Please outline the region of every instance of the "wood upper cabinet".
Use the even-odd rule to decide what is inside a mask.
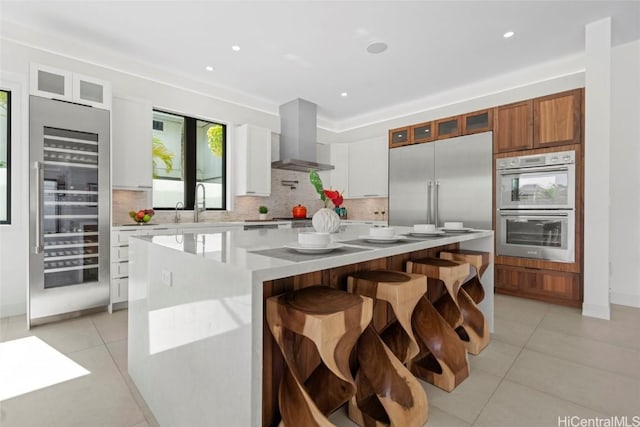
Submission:
[[[410,134],[410,126],[399,128],[389,130],[389,140],[388,144],[390,148],[398,147],[410,144],[411,143]]]
[[[455,116],[434,121],[435,135],[436,133],[435,139],[443,139],[447,138],[454,137],[461,135],[462,126],[461,124],[462,120],[462,116]]]
[[[493,109],[488,109],[465,114],[462,117],[462,134],[464,135],[489,131],[493,129]]]
[[[411,143],[421,143],[433,141],[435,138],[435,134],[433,124],[433,122],[426,122],[411,126],[410,133]]]
[[[535,148],[540,148],[559,145],[578,144],[581,142],[581,113],[582,91],[581,89],[574,90],[533,99],[534,116],[533,139]]]
[[[533,100],[524,101],[502,106],[496,108],[494,120],[494,153],[506,152],[530,149],[533,148]]]

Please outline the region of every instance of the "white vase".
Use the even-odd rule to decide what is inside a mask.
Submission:
[[[259,219],[262,220],[266,220],[267,218],[267,214],[265,213],[260,213],[259,215]]]
[[[337,232],[340,227],[340,218],[333,209],[325,208],[321,208],[313,215],[312,219],[312,223],[313,227],[317,232],[330,233]]]

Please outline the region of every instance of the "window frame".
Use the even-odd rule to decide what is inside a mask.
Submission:
[[[13,119],[12,114],[13,107],[12,96],[12,91],[13,90],[1,87],[0,91],[7,93],[7,114],[6,118],[7,122],[7,151],[6,156],[7,160],[6,169],[7,180],[6,197],[6,206],[7,208],[5,220],[0,219],[0,225],[11,225],[12,203],[12,169],[11,165],[12,153],[12,123]]]
[[[222,206],[213,208],[207,206],[206,211],[226,211],[228,206],[227,195],[228,178],[227,173],[227,124],[201,117],[192,115],[188,116],[184,114],[169,110],[153,107],[152,113],[156,112],[175,116],[183,118],[184,122],[184,133],[185,137],[184,146],[184,199],[182,202],[184,205],[184,210],[194,210],[195,192],[197,180],[196,165],[197,167],[197,122],[200,121],[222,126],[223,127],[222,138],[222,187],[221,191],[222,197]],[[174,210],[174,207],[157,207],[153,206],[153,210]],[[152,192],[152,206],[153,204],[153,190]]]

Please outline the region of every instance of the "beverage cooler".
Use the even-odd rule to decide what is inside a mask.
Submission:
[[[109,305],[110,165],[109,131],[110,127],[109,111],[35,96],[30,96],[30,248],[28,317],[30,324],[37,324],[97,307]]]

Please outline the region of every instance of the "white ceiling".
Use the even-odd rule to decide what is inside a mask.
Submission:
[[[113,1],[39,2],[2,0],[0,4],[0,20],[70,41],[56,46],[58,52],[74,56],[73,46],[82,45],[174,72],[211,85],[213,96],[218,86],[224,93],[235,92],[243,99],[255,99],[255,104],[277,106],[297,97],[317,103],[319,118],[336,123],[393,106],[398,106],[463,85],[584,51],[584,25],[608,16],[612,17],[613,45],[640,39],[640,1],[634,1],[223,1]],[[371,41],[384,41],[390,46],[384,54],[372,55],[365,51]],[[511,39],[503,39],[503,33],[510,30],[516,33]],[[231,45],[240,45],[240,52],[232,52]],[[204,70],[207,65],[215,67],[213,72]]]

